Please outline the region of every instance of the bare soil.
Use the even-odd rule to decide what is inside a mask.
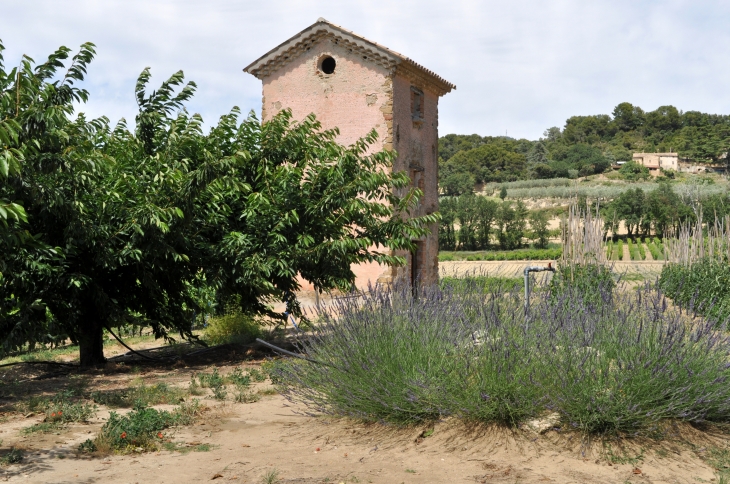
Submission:
[[[0,481],[36,483],[194,483],[206,481],[252,483],[479,483],[681,483],[717,481],[716,470],[706,463],[705,456],[713,449],[726,448],[730,434],[683,425],[670,426],[660,441],[590,442],[575,434],[550,430],[542,434],[528,428],[514,430],[491,426],[468,425],[450,419],[428,426],[403,428],[307,415],[306,409],[271,392],[271,382],[255,383],[253,389],[262,395],[258,402],[247,404],[215,401],[209,394],[199,397],[210,409],[196,425],[179,428],[167,436],[187,449],[208,443],[209,452],[164,451],[126,455],[84,455],[77,452],[80,443],[98,433],[110,411],[102,406],[96,418],[86,424],[76,424],[57,433],[24,435],[19,430],[41,421],[43,416],[19,413],[14,405],[33,396],[52,395],[62,389],[83,387],[88,392],[124,388],[141,381],[187,387],[193,373],[218,370],[225,375],[237,367],[244,369],[259,367],[263,355],[233,347],[170,364],[135,362],[115,363],[102,370],[69,372],[40,366],[17,365],[3,373],[0,458],[12,447],[24,449],[24,461],[0,468]]]

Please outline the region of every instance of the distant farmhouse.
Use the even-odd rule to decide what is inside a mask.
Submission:
[[[661,169],[679,171],[679,157],[677,153],[633,153],[633,161],[638,164],[647,167],[652,176],[659,176]]]
[[[425,194],[413,216],[429,214],[438,211],[437,153],[438,149],[438,99],[456,87],[405,56],[320,18],[317,22],[290,38],[247,66],[244,71],[257,77],[263,84],[262,117],[265,122],[282,109],[291,109],[294,119],[301,120],[313,112],[325,128],[339,127],[338,143],[351,144],[375,128],[379,135],[375,151],[396,149],[398,155],[392,170],[408,172],[414,185],[423,190]],[[395,269],[374,264],[364,264],[354,267],[357,287],[365,287],[368,282],[388,282],[398,278],[420,279],[424,283],[435,283],[438,278],[438,227],[434,225],[429,236],[416,241],[417,248],[414,252],[398,254],[407,258],[408,266]]]
[[[652,176],[657,176],[661,174],[661,170],[672,170],[684,173],[694,174],[711,173],[726,173],[726,164],[714,164],[716,165],[696,163],[690,160],[680,158],[678,153],[633,153],[633,161],[648,168]]]

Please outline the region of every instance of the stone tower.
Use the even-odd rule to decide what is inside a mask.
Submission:
[[[294,119],[300,120],[313,112],[325,128],[339,128],[339,143],[349,145],[375,128],[379,136],[375,150],[396,150],[397,154],[392,170],[408,172],[414,185],[422,189],[424,194],[415,215],[429,214],[438,211],[438,98],[456,87],[407,57],[320,18],[317,22],[287,40],[247,66],[244,71],[257,77],[263,84],[262,119],[266,122],[282,109],[291,109]],[[418,279],[426,285],[438,281],[438,226],[433,226],[428,236],[416,241],[417,251],[401,254],[409,260],[406,267],[394,268],[382,267],[375,263],[355,266],[356,286],[363,289],[370,282],[388,282],[398,278]]]

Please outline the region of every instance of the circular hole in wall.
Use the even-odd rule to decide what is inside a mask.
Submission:
[[[321,60],[320,65],[320,69],[323,73],[327,74],[331,74],[335,71],[336,63],[335,59],[330,56],[326,56]]]

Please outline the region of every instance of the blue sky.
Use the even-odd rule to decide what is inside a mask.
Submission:
[[[333,22],[409,56],[457,85],[457,90],[443,97],[440,106],[440,133],[500,135],[537,139],[548,126],[563,126],[567,116],[610,113],[618,103],[627,101],[648,110],[670,103],[681,109],[730,114],[730,2],[715,1],[583,0],[441,0],[308,0],[204,0],[1,0],[0,37],[6,46],[5,65],[14,65],[24,53],[39,61],[61,44],[74,48],[87,40],[96,43],[98,56],[91,65],[86,84],[92,99],[81,109],[90,115],[133,120],[136,110],[133,89],[137,75],[146,66],[151,66],[154,86],[179,69],[198,84],[198,94],[187,107],[211,123],[233,106],[260,111],[261,82],[241,70],[246,64],[323,16]]]

